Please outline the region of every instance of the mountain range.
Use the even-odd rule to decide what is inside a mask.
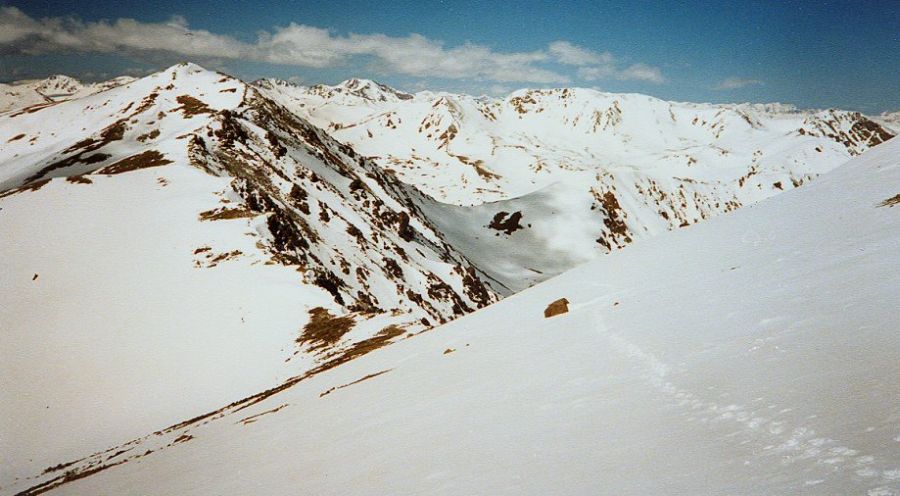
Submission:
[[[653,493],[670,486],[683,493],[780,493],[824,486],[828,491],[889,490],[900,477],[896,451],[900,412],[879,398],[896,397],[897,348],[890,309],[897,307],[896,163],[895,118],[840,110],[801,110],[781,104],[695,104],[576,88],[518,91],[502,98],[427,92],[409,94],[365,79],[307,88],[271,78],[250,83],[191,64],[181,64],[146,77],[85,85],[65,76],[3,86],[0,104],[0,297],[3,361],[0,488],[4,493],[153,491],[174,494],[225,492],[395,493],[552,492],[554,487],[589,488],[601,471],[613,494]],[[565,315],[544,319],[546,306],[562,298]],[[652,479],[639,475],[679,459]],[[605,427],[583,435],[601,417]]]

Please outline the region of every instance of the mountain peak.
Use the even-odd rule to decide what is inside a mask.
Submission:
[[[48,97],[52,97],[72,95],[84,87],[82,83],[76,79],[65,75],[58,74],[52,75],[36,84],[34,89],[40,93]]]
[[[351,78],[328,88],[334,92],[347,94],[372,101],[384,102],[389,101],[408,100],[414,98],[410,94],[397,90],[389,86],[369,79]]]

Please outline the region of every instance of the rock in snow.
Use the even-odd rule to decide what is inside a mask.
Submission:
[[[549,318],[554,316],[563,314],[568,312],[568,306],[569,302],[566,298],[562,298],[557,300],[550,303],[544,311],[544,317]]]

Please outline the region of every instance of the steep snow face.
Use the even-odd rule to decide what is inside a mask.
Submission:
[[[55,75],[42,80],[21,81],[10,84],[0,84],[0,114],[23,109],[39,109],[43,105],[86,96],[113,88],[131,82],[134,78],[123,76],[106,82],[85,84],[73,78],[63,75]]]
[[[0,426],[0,486],[87,451],[98,450],[181,419],[194,416],[314,368],[328,367],[494,302],[498,297],[467,259],[446,242],[419,208],[422,195],[238,80],[187,64],[90,96],[0,116],[0,288],[3,415]]]
[[[520,288],[643,237],[702,221],[801,185],[864,150],[891,137],[891,133],[859,113],[831,110],[804,113],[786,105],[716,105],[667,102],[643,95],[603,93],[586,89],[522,90],[501,99],[460,95],[424,93],[395,99],[384,88],[375,96],[350,93],[345,88],[362,84],[351,80],[335,87],[300,88],[264,87],[263,91],[388,170],[441,202],[462,205],[483,205],[482,222],[470,224],[477,230],[465,233],[465,239],[498,237],[487,227],[496,215],[521,215],[520,229],[494,239],[494,252],[507,254],[510,245],[559,254],[510,269],[518,275],[505,282]]]
[[[634,494],[900,494],[900,342],[896,309],[900,306],[900,140],[878,146],[808,186],[696,226],[647,239],[423,335],[413,337],[333,369],[298,378],[218,410],[31,479],[4,485],[4,491],[32,494],[50,489],[66,494],[149,492],[160,494],[257,493],[276,494]],[[567,298],[567,312],[548,319],[542,314],[549,303]]]

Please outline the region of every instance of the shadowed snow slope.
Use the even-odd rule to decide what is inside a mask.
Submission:
[[[900,494],[900,321],[895,310],[900,306],[900,141],[894,140],[863,154],[810,185],[706,223],[642,241],[446,325],[326,371],[287,382],[264,393],[33,479],[4,485],[6,491],[58,489],[63,494],[588,494],[633,495],[656,494]],[[569,312],[546,320],[542,314],[548,304],[560,298],[569,300]]]

